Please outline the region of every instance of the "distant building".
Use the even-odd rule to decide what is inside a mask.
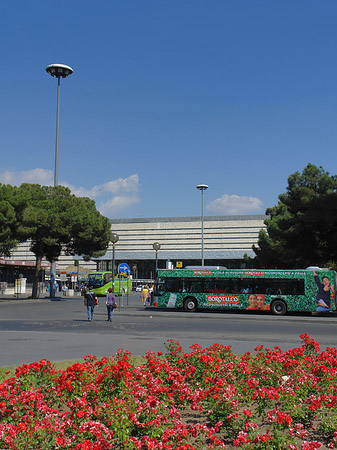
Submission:
[[[111,219],[111,231],[118,234],[119,239],[115,246],[115,264],[126,263],[130,266],[133,277],[140,279],[150,279],[154,278],[156,253],[153,247],[154,242],[159,242],[160,248],[157,254],[159,268],[165,268],[168,259],[175,267],[177,263],[184,265],[201,265],[201,217],[166,217],[164,218],[149,218]],[[267,217],[263,215],[243,215],[241,216],[204,216],[204,253],[205,265],[225,266],[229,268],[241,268],[244,262],[244,255],[255,256],[251,245],[257,244],[258,234],[261,228],[265,228],[264,221]],[[0,281],[13,282],[21,273],[28,281],[32,278],[35,262],[35,257],[29,250],[29,242],[19,244],[17,249],[13,250],[11,258],[0,258]],[[112,243],[108,251],[103,257],[95,260],[85,261],[79,257],[80,270],[97,270],[102,271],[111,270],[112,264]],[[62,254],[57,263],[57,271],[62,272],[74,266],[74,257]],[[43,269],[47,275],[49,272],[49,263],[44,260]]]
[[[161,247],[157,254],[158,258],[158,268],[166,268],[166,261],[170,260],[175,267],[177,262],[182,262],[182,266],[189,265],[201,265],[201,217],[167,217],[165,218],[152,218],[118,219],[111,220],[111,231],[118,234],[119,239],[115,246],[115,257],[116,265],[122,262],[128,263],[135,278],[154,278],[156,252],[153,248],[154,242],[159,242]],[[252,257],[256,256],[252,250],[252,245],[257,244],[258,234],[261,228],[266,228],[264,224],[265,215],[247,215],[243,216],[204,216],[204,255],[205,265],[221,265],[230,268],[238,268],[242,266],[245,253]],[[112,262],[112,244],[109,251],[97,261],[97,270],[111,270]]]

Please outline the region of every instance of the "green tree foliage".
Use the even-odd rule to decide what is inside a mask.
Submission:
[[[108,248],[111,227],[108,219],[100,214],[93,201],[88,198],[79,198],[71,194],[68,188],[61,186],[51,187],[34,184],[22,184],[20,188],[21,198],[24,199],[25,207],[20,215],[17,230],[17,236],[19,240],[31,240],[31,251],[36,255],[36,271],[33,289],[33,297],[37,296],[37,285],[43,257],[51,262],[57,260],[63,250],[67,255],[83,255],[86,259],[103,255]]]
[[[18,188],[7,185],[0,185],[0,256],[10,256],[11,250],[17,246],[17,228],[18,224],[17,219],[17,213],[20,204],[19,197],[19,192]]]
[[[279,201],[277,205],[267,209],[266,213],[269,217],[264,221],[268,231],[260,230],[258,241],[258,247],[252,246],[256,256],[257,265],[265,267],[292,268],[304,268],[310,265],[326,266],[329,262],[337,260],[337,176],[331,176],[322,167],[318,168],[314,165],[308,164],[301,175],[298,171],[289,176],[287,191],[279,196]]]

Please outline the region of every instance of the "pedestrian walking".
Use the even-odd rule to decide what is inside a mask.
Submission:
[[[154,286],[153,283],[149,289],[150,302],[150,306],[153,306],[154,300]]]
[[[86,287],[84,283],[82,283],[80,287],[81,292],[81,296],[85,296],[85,295],[87,291]]]
[[[94,313],[94,309],[97,304],[98,306],[98,299],[96,295],[93,291],[93,289],[91,285],[89,288],[89,292],[86,293],[84,297],[84,303],[87,307],[88,319],[88,321],[92,321]]]
[[[144,285],[141,296],[141,300],[144,305],[146,306],[146,304],[149,300],[149,290],[147,285]]]
[[[112,287],[111,289],[110,287],[106,296],[106,302],[108,318],[107,321],[112,321],[113,311],[113,309],[117,307],[117,305],[115,301],[115,298]]]

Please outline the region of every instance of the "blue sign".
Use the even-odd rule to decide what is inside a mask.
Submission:
[[[126,263],[120,263],[118,267],[118,271],[123,275],[129,275],[131,271],[129,265]]]

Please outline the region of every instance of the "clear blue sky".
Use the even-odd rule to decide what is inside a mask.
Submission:
[[[70,186],[74,194],[91,196],[102,213],[111,218],[182,216],[199,216],[201,208],[201,195],[195,186],[201,183],[210,185],[204,195],[205,215],[260,214],[277,202],[279,194],[286,190],[288,176],[295,171],[302,171],[309,161],[333,174],[337,173],[337,3],[333,0],[318,1],[302,0],[127,0],[86,1],[13,0],[2,3],[0,19],[1,73],[0,132],[1,160],[0,183],[19,184],[23,181],[52,184],[54,167],[57,81],[45,72],[46,66],[55,62],[70,65],[75,73],[61,83],[61,103],[59,157],[59,183]]]

